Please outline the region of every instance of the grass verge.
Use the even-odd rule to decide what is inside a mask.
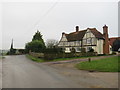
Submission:
[[[77,63],[75,67],[81,70],[95,71],[108,72],[120,72],[120,61],[117,60],[120,60],[120,56],[115,56],[111,57],[102,59],[96,60],[89,62],[88,61],[82,62],[78,64]]]
[[[26,57],[32,60],[33,61],[40,62],[44,62],[44,60],[39,58],[37,58],[27,54]]]
[[[4,56],[0,56],[0,59],[4,59],[5,57]]]
[[[96,57],[100,57],[98,56],[80,56],[82,57],[77,57],[65,58],[60,58],[52,60],[53,61],[61,61],[68,60],[79,59],[83,58]]]
[[[70,60],[83,58],[96,57],[100,57],[98,56],[90,56],[78,57],[66,58],[61,58],[50,60],[46,60],[34,57],[28,54],[27,53],[26,57],[34,61],[39,62],[46,62],[59,61]]]

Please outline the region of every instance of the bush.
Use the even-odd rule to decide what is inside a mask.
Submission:
[[[96,53],[94,52],[80,53],[65,53],[61,52],[57,53],[51,52],[53,53],[48,52],[46,53],[44,53],[44,59],[47,60],[51,60],[61,58],[69,58],[76,57],[80,57],[85,56],[83,57],[87,56],[85,57],[92,56],[96,56]]]
[[[62,48],[57,48],[53,47],[55,48],[46,48],[44,51],[44,53],[62,53],[62,51],[63,53]]]
[[[43,41],[35,40],[33,41],[32,41],[28,43],[27,42],[25,49],[26,47],[26,53],[30,52],[28,51],[34,52],[38,52],[36,53],[40,52],[44,52],[45,48],[45,45],[41,42]]]
[[[85,53],[86,52],[85,48],[81,48],[81,52]]]
[[[44,59],[47,60],[52,60],[58,58],[60,58],[64,55],[63,54],[62,48],[57,48],[53,47],[55,48],[46,48],[44,52]]]
[[[94,52],[94,49],[90,49],[89,52]]]

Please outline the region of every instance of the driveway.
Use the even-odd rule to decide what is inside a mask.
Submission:
[[[2,68],[3,72],[2,77],[2,87],[5,88],[102,88],[119,87],[115,84],[119,83],[117,81],[118,78],[117,77],[118,74],[116,73],[113,74],[113,81],[111,82],[104,81],[101,77],[97,77],[95,73],[94,74],[86,71],[83,71],[72,68],[60,67],[58,64],[57,66],[44,64],[45,63],[37,63],[30,60],[26,58],[27,57],[23,55],[20,55],[16,56],[6,56],[6,57],[2,62],[3,66]],[[110,79],[109,76],[109,72],[108,75],[108,79]]]

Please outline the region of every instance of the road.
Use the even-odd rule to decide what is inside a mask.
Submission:
[[[59,68],[59,69],[52,66],[46,65],[48,64],[41,63],[37,63],[30,60],[25,57],[27,56],[22,55],[14,56],[6,56],[5,59],[2,60],[2,80],[2,88],[91,88],[98,88],[117,87],[116,83],[119,83],[117,82],[114,83],[114,79],[119,79],[114,76],[113,78],[112,85],[110,82],[106,82],[100,78],[99,77],[95,77],[99,74],[95,75],[94,75],[88,72],[84,71],[77,70],[64,68]],[[109,73],[108,75],[110,75]]]
[[[76,84],[70,80],[63,76],[58,74],[55,69],[52,68],[46,65],[39,64],[39,65],[36,63],[32,61],[27,59],[24,55],[19,55],[21,56],[7,56],[6,59],[3,60],[3,77],[2,79],[3,83],[2,81],[3,88],[57,88],[64,87],[62,88],[75,87],[83,87],[78,84]]]

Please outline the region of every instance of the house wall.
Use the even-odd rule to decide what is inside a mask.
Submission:
[[[66,34],[62,35],[62,37],[58,45],[58,46],[63,47],[64,46],[68,46],[69,44],[65,35]]]
[[[69,46],[74,47],[80,47],[81,45],[81,41],[72,41],[67,43],[69,43]]]
[[[59,46],[63,46],[61,47],[65,46],[72,47],[77,47],[81,46],[81,41],[74,41],[68,42],[66,37],[67,36],[63,35],[58,45]]]
[[[59,47],[63,47],[64,48],[66,53],[69,53],[72,48],[75,48],[77,51],[78,53],[78,48],[82,47],[81,46],[81,41],[72,41],[68,42],[66,36],[64,35],[66,34],[62,35],[62,37],[58,45]]]
[[[103,54],[103,40],[101,39],[97,39],[89,29],[88,29],[83,38],[83,47],[86,48],[86,52],[87,50],[88,52],[90,47],[94,49],[94,51],[98,53],[99,54]]]
[[[83,46],[88,45],[96,45],[97,44],[97,40],[91,31],[88,29],[83,38]]]
[[[96,52],[99,54],[103,54],[103,48],[104,40],[102,39],[98,39],[97,41]]]

